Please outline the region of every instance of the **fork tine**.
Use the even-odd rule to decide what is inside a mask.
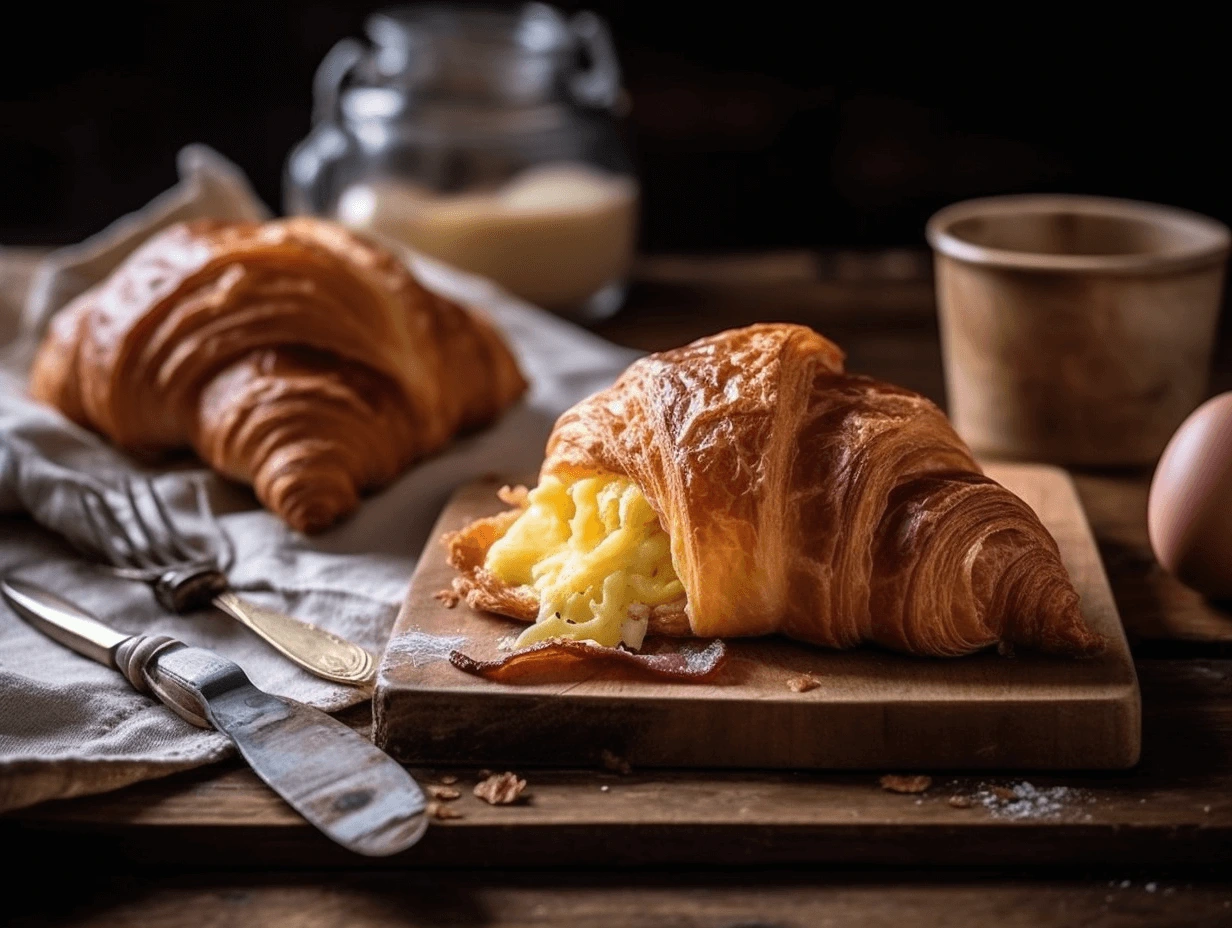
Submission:
[[[203,514],[222,548],[221,552],[213,552],[220,571],[227,572],[234,563],[236,553],[233,539],[222,526],[209,503],[207,491],[203,480],[194,481],[198,511]]]
[[[151,499],[164,531],[159,531],[146,520],[138,501],[133,479],[124,480],[124,493],[128,498],[128,505],[133,509],[133,517],[142,531],[150,554],[159,562],[165,566],[186,561],[200,561],[202,557],[195,552],[188,551],[165,510],[154,488],[154,481],[148,477],[141,482],[145,484],[145,495]]]
[[[85,520],[91,532],[95,549],[116,567],[127,566],[127,558],[121,558],[118,551],[109,543],[108,537],[102,530],[90,504],[91,496],[91,489],[83,485],[78,487],[78,498]]]
[[[140,550],[134,543],[128,531],[116,517],[107,502],[95,488],[82,486],[80,496],[83,511],[100,550],[117,568],[135,567],[147,568],[153,565],[147,559],[143,559]],[[109,531],[105,531],[98,518],[103,518]],[[122,540],[123,549],[119,544]]]
[[[177,527],[170,513],[166,507],[151,478],[145,478],[146,488],[166,533],[170,545],[176,556],[182,559],[198,561],[215,559],[214,554],[203,546],[199,547],[189,542],[186,537]]]
[[[144,538],[145,544],[143,550],[149,553],[151,560],[157,562],[168,563],[177,558],[178,554],[174,550],[174,545],[167,546],[146,521],[134,490],[134,481],[126,478],[123,482],[123,489],[137,527]]]

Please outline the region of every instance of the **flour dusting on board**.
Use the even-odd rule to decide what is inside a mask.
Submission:
[[[387,650],[391,653],[408,655],[414,667],[420,667],[437,662],[448,661],[451,653],[464,647],[468,640],[463,636],[439,636],[417,630],[391,640]]]
[[[989,786],[982,784],[972,798],[974,802],[986,808],[994,818],[1009,820],[1047,820],[1063,818],[1091,818],[1078,807],[1092,801],[1090,794],[1078,788],[1059,786],[1039,788],[1026,780],[1007,786]]]
[[[718,663],[724,653],[724,643],[720,640],[716,639],[704,643],[693,641],[687,641],[679,645],[676,651],[684,660],[686,672],[692,675],[702,675],[708,672]]]

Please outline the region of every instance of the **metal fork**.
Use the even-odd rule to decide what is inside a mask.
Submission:
[[[194,482],[197,506],[209,529],[209,537],[193,541],[176,524],[151,479],[124,479],[122,486],[128,512],[118,511],[98,490],[82,485],[79,492],[81,507],[98,553],[111,563],[108,570],[119,577],[150,583],[160,604],[179,614],[211,605],[239,621],[296,664],[319,677],[344,684],[370,686],[375,676],[376,658],[365,649],[318,627],[245,601],[231,589],[226,574],[235,557],[234,545],[212,512],[202,484]]]

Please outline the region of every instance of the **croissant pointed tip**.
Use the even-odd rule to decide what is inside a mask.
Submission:
[[[282,518],[292,529],[307,534],[312,534],[328,528],[353,511],[359,505],[359,495],[353,480],[345,470],[322,461],[297,461],[295,467],[267,475],[262,468],[258,470],[254,483],[257,494],[264,506]],[[269,460],[267,465],[276,466],[276,460]]]
[[[328,528],[341,518],[341,514],[324,511],[297,511],[293,510],[281,514],[284,520],[293,529],[304,534],[315,534]]]
[[[1067,654],[1077,657],[1093,657],[1103,652],[1107,645],[1107,640],[1104,636],[1089,630],[1079,610],[1075,608],[1073,614],[1064,618],[1059,624],[1058,633],[1054,639],[1046,641],[1043,649],[1051,653]]]
[[[1024,614],[1019,621],[1010,620],[1005,639],[1011,645],[1039,652],[1077,657],[1092,657],[1104,652],[1108,639],[1090,629],[1082,612],[1077,594],[1070,589],[1063,589],[1065,604],[1059,608],[1043,595],[1032,602],[1029,613]]]

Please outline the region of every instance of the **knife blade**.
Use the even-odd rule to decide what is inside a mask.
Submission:
[[[74,604],[37,584],[11,577],[0,580],[0,591],[16,613],[49,637],[83,655],[121,672],[137,690],[156,697],[187,721],[200,727],[213,727],[227,735],[256,774],[310,823],[343,847],[367,856],[385,856],[411,847],[427,828],[426,801],[422,790],[406,770],[355,731],[313,707],[257,689],[238,665],[208,650],[189,646],[166,636],[129,635],[112,629]]]

